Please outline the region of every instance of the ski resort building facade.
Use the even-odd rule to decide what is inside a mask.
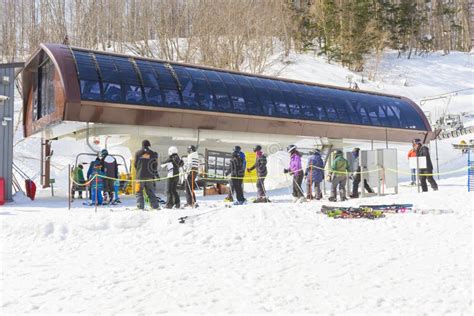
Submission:
[[[27,137],[35,134],[47,139],[66,136],[85,137],[91,131],[96,134],[127,134],[138,137],[168,137],[172,142],[209,141],[214,144],[229,139],[252,140],[260,139],[263,143],[280,141],[290,143],[297,137],[336,139],[350,139],[397,142],[408,142],[417,137],[427,142],[435,137],[430,125],[422,110],[412,101],[404,97],[389,95],[305,82],[132,56],[89,50],[56,44],[41,44],[27,62],[23,71],[24,133]]]

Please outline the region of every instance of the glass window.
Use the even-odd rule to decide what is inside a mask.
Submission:
[[[137,104],[143,104],[144,100],[140,80],[134,68],[132,63],[128,58],[122,57],[99,54],[95,54],[101,77],[103,87],[104,101],[111,102],[117,102]]]
[[[356,124],[361,124],[362,122],[360,114],[358,110],[357,109],[357,101],[353,99],[348,95],[347,97],[346,95],[345,102],[350,122]]]
[[[165,99],[165,104],[172,107],[181,107],[181,98],[177,83],[171,72],[170,68],[160,63],[152,63],[159,82],[162,93]]]
[[[214,99],[213,95],[206,77],[204,74],[204,70],[202,70],[191,68],[187,68],[187,70],[190,74],[192,78],[194,84],[195,92],[195,97],[200,106],[205,108],[211,110],[215,108]]]
[[[396,127],[401,127],[400,122],[400,114],[397,107],[392,107],[389,105],[387,105],[387,114],[388,118],[391,123],[391,126]]]
[[[73,51],[77,66],[77,71],[78,73],[81,92],[81,98],[85,100],[91,100],[96,101],[102,100],[101,91],[100,80],[96,68],[92,53],[88,53],[79,51]]]
[[[183,100],[183,106],[189,108],[198,108],[199,104],[196,95],[196,90],[194,86],[194,83],[188,71],[185,67],[174,65],[173,68],[179,80],[181,88],[181,92]]]
[[[258,100],[261,105],[263,114],[265,115],[272,116],[275,114],[275,106],[273,102],[272,98],[264,82],[264,79],[262,79],[254,77],[247,77],[248,80],[255,90],[256,95]]]
[[[220,77],[216,72],[212,71],[206,71],[204,72],[208,80],[211,88],[215,97],[216,110],[221,111],[228,112],[232,110],[230,100],[227,89]]]
[[[282,92],[276,83],[278,81],[267,79],[263,79],[264,84],[267,86],[268,92],[271,96],[275,105],[275,114],[276,116],[287,117],[289,116],[288,108],[284,97]]]
[[[164,97],[161,91],[159,81],[153,68],[152,64],[147,61],[136,60],[136,64],[141,74],[142,79],[143,83],[143,87],[147,104],[154,105],[164,105]]]
[[[299,104],[298,104],[296,96],[292,89],[288,83],[283,81],[275,81],[282,92],[288,106],[289,111],[290,115],[291,116],[295,118],[301,118],[304,116],[302,116]]]
[[[233,77],[234,75],[229,74],[224,72],[220,73],[219,74],[219,75],[222,79],[227,87],[227,89],[230,95],[233,106],[234,112],[241,113],[247,113],[247,109],[241,88]]]
[[[247,76],[239,75],[234,75],[234,77],[237,81],[241,87],[244,98],[247,105],[248,113],[250,114],[259,115],[263,114],[262,107],[259,101],[255,90],[251,84],[250,83]]]
[[[307,89],[308,87],[307,85],[301,84],[289,83],[289,84],[291,88],[295,93],[301,110],[301,115],[303,118],[307,118],[311,119],[316,118],[316,117],[313,111],[311,94],[311,90]]]
[[[39,84],[38,88],[38,92],[37,117],[38,119],[54,112],[55,110],[55,89],[54,78],[55,70],[54,65],[49,58],[38,70],[38,80]]]

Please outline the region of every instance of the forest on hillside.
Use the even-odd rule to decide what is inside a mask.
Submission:
[[[278,53],[288,55],[290,51],[303,52],[310,51],[327,57],[329,62],[338,62],[352,70],[362,71],[367,58],[380,56],[387,49],[397,50],[400,57],[410,58],[415,54],[421,55],[440,50],[447,54],[452,50],[471,51],[471,31],[470,0],[185,0],[0,0],[0,62],[21,61],[28,57],[42,42],[61,43],[87,48],[120,52],[131,52],[143,56],[259,73],[264,72],[271,62],[271,57]]]

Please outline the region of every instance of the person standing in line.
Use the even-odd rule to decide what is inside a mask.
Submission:
[[[360,150],[361,149],[357,147],[352,150],[352,159],[351,170],[352,174],[350,176],[351,180],[353,181],[352,192],[350,195],[351,198],[359,198],[359,185],[361,181],[361,168],[359,162]],[[373,193],[374,191],[373,190],[368,183],[367,179],[364,179],[364,183],[363,185],[365,189],[368,193]]]
[[[167,201],[165,207],[169,209],[173,208],[173,207],[178,209],[181,207],[180,202],[180,198],[178,193],[177,188],[179,181],[179,177],[180,169],[184,164],[178,154],[178,150],[175,146],[171,146],[168,150],[169,158],[165,160],[161,166],[164,168],[167,168],[168,173],[167,174],[168,177],[167,182]]]
[[[343,156],[343,152],[340,150],[336,150],[334,155],[334,159],[331,167],[331,171],[328,176],[331,183],[331,195],[329,201],[337,202],[337,192],[339,187],[340,201],[347,201],[346,192],[347,174],[349,171],[349,165],[347,161]]]
[[[159,202],[155,194],[155,182],[151,180],[159,179],[157,170],[158,158],[158,154],[154,151],[150,149],[151,143],[147,140],[142,140],[142,148],[135,153],[134,164],[136,172],[137,185],[136,198],[137,208],[143,210],[145,206],[143,191],[145,190],[147,196],[153,209],[160,209]]]
[[[290,173],[293,177],[293,190],[292,194],[294,202],[305,202],[304,194],[301,187],[304,176],[304,173],[302,167],[301,158],[301,154],[297,151],[297,147],[295,145],[291,145],[286,149],[290,155],[290,163],[288,169],[284,169],[284,173]]]
[[[197,149],[194,145],[190,145],[187,149],[188,154],[185,167],[186,171],[185,189],[186,195],[186,199],[187,203],[183,206],[187,207],[192,206],[197,206],[196,201],[196,197],[194,191],[194,183],[199,170],[200,161]]]
[[[433,165],[430,156],[429,148],[425,145],[423,145],[420,139],[416,138],[413,142],[417,153],[417,157],[426,157],[426,168],[419,169],[419,177],[423,193],[428,191],[427,181],[429,182],[433,190],[436,191],[438,190],[438,186],[432,175],[433,171]]]
[[[246,158],[245,154],[241,151],[241,147],[238,145],[236,145],[233,150],[233,153],[237,152],[242,160],[242,167],[245,172],[246,166]],[[227,197],[223,200],[226,202],[233,202],[233,194],[237,193],[236,192],[234,186],[233,188],[233,183],[231,180],[229,183],[229,191]],[[243,190],[243,180],[242,182],[242,192]],[[242,178],[244,177],[244,174],[243,173]]]
[[[91,172],[91,178],[95,176],[97,177],[90,182],[91,194],[91,201],[89,205],[102,205],[104,201],[103,200],[102,192],[103,188],[104,178],[100,176],[104,176],[105,174],[103,170],[103,167],[100,162],[94,164],[93,169]]]
[[[107,178],[104,178],[104,204],[114,204],[114,183],[115,179],[118,179],[118,165],[116,160],[114,157],[110,156],[107,149],[103,149],[101,152],[101,165],[102,163],[104,173]]]
[[[412,144],[412,148],[408,151],[408,160],[410,160],[410,158],[418,156],[417,155],[416,150],[414,144]],[[411,168],[411,185],[416,185],[416,168]]]
[[[226,173],[226,176],[231,176],[230,182],[232,188],[234,188],[236,195],[236,200],[233,205],[240,205],[244,204],[246,200],[244,196],[242,187],[244,172],[245,170],[243,166],[243,160],[241,156],[239,151],[233,151],[232,158],[230,162],[229,168]]]
[[[84,189],[84,185],[85,181],[83,170],[83,166],[84,165],[80,164],[78,166],[73,169],[73,183],[71,192],[72,198],[73,199],[74,199],[76,190],[78,193],[78,198],[81,199],[83,198],[82,193]]]
[[[248,173],[255,169],[257,174],[257,199],[253,202],[258,203],[265,202],[263,203],[269,202],[267,195],[266,197],[266,192],[264,184],[267,173],[267,159],[265,154],[264,154],[260,145],[256,145],[253,150],[256,154],[256,159],[255,164],[251,167],[247,169]]]
[[[321,183],[324,179],[324,163],[321,157],[320,149],[315,149],[309,154],[311,154],[308,159],[307,167],[305,172],[305,176],[307,180],[307,194],[306,198],[309,200],[313,199],[312,188],[314,187],[315,194],[314,198],[319,201],[322,197]]]

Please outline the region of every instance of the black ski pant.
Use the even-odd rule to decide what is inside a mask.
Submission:
[[[167,200],[166,207],[168,208],[172,208],[173,206],[180,207],[180,199],[179,195],[177,191],[177,187],[179,182],[179,177],[175,176],[176,177],[170,178],[167,181]]]
[[[357,174],[353,180],[352,193],[353,196],[358,197],[359,195],[358,191],[360,182],[361,182],[361,178],[360,174]],[[364,187],[367,192],[372,193],[373,193],[373,191],[371,187],[369,185],[366,178],[365,180],[364,178]]]
[[[242,202],[246,201],[245,200],[243,193],[243,179],[231,179],[232,187],[234,188],[236,195],[237,201]]]
[[[300,171],[293,175],[293,190],[292,194],[294,198],[295,197],[299,198],[304,197],[304,194],[302,190],[302,184],[304,176],[303,172],[301,171]]]
[[[266,192],[264,184],[265,180],[265,177],[259,177],[257,180],[257,185],[256,183],[257,189],[257,197],[261,198],[265,198],[266,196]]]
[[[142,209],[144,209],[144,198],[143,191],[145,190],[146,194],[149,198],[150,204],[153,209],[158,209],[159,207],[159,202],[154,192],[155,190],[155,186],[153,181],[146,181],[144,182],[138,182],[138,189],[136,193],[137,208]]]
[[[423,192],[427,192],[428,190],[427,181],[429,182],[432,189],[436,191],[438,188],[437,184],[432,175],[423,176],[422,174],[432,174],[432,170],[428,170],[425,169],[421,170],[420,171],[420,176],[419,176],[421,187]]]
[[[192,205],[192,204],[196,203],[196,199],[194,191],[194,185],[195,175],[195,171],[190,171],[192,172],[189,172],[186,179],[187,179],[185,185],[186,200],[188,205]]]

